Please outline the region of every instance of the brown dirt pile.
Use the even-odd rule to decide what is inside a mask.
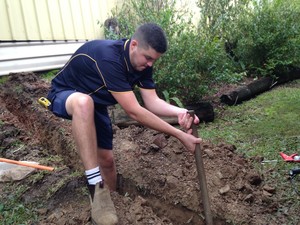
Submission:
[[[31,182],[28,189],[23,194],[24,203],[38,203],[39,224],[89,224],[89,202],[83,175],[77,176],[66,176],[78,170],[82,174],[83,169],[72,139],[70,121],[57,118],[37,103],[38,98],[46,95],[49,85],[48,81],[42,80],[37,74],[27,73],[11,75],[9,81],[2,86],[0,93],[1,117],[2,122],[0,141],[2,150],[0,156],[17,160],[34,160],[58,168],[53,172],[45,172],[42,179],[35,182],[28,178],[19,184]],[[120,225],[131,224],[141,225],[150,224],[160,225],[204,224],[204,213],[200,198],[200,193],[194,156],[183,149],[182,145],[174,138],[140,126],[132,126],[121,128],[114,126],[115,136],[114,145],[118,171],[118,193],[113,193],[113,200],[116,206],[120,220]],[[275,189],[264,184],[264,178],[252,166],[252,162],[235,152],[235,147],[222,143],[215,145],[205,141],[202,146],[208,188],[215,224],[271,224],[270,220],[276,213],[278,204],[273,196]],[[21,151],[15,151],[13,144],[15,139],[24,144]],[[287,221],[284,216],[279,216],[276,221]],[[49,193],[50,188],[56,186],[61,183],[59,187]],[[60,156],[63,160],[55,160],[56,156]]]

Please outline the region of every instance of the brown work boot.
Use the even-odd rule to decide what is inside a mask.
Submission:
[[[100,182],[95,185],[88,185],[88,186],[91,196],[90,201],[91,199],[91,218],[93,225],[115,225],[119,222],[117,217],[115,208],[113,203],[111,199],[110,192],[107,187],[104,187],[104,183]]]

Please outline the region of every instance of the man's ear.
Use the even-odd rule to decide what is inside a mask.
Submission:
[[[130,41],[132,42],[129,44],[133,47],[137,47],[138,45],[138,41],[134,39]]]
[[[136,49],[138,45],[138,41],[133,39],[134,40],[131,40],[130,45],[130,49],[131,53],[133,51],[135,51],[135,49]]]

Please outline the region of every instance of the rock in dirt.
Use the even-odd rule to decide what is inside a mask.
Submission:
[[[252,194],[248,194],[244,199],[245,203],[246,202],[252,203],[254,200],[254,195]]]
[[[263,190],[264,190],[269,193],[273,194],[277,191],[276,190],[275,188],[268,185],[264,185]]]
[[[204,152],[210,159],[213,159],[215,154],[214,153],[211,149],[204,149],[203,153]]]
[[[219,190],[219,192],[222,196],[223,195],[230,191],[230,186],[227,184]]]
[[[156,135],[156,136],[153,142],[153,143],[159,147],[161,149],[168,145],[167,139],[166,139],[164,134],[160,134]]]
[[[36,169],[18,165],[11,164],[3,162],[0,162],[0,182],[18,181],[22,180],[30,174],[36,170]],[[30,163],[32,163],[31,161]]]

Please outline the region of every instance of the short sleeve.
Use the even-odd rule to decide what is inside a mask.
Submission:
[[[152,73],[150,73],[145,75],[139,80],[139,82],[137,84],[138,87],[146,89],[155,89],[156,87],[155,83],[152,76]]]

